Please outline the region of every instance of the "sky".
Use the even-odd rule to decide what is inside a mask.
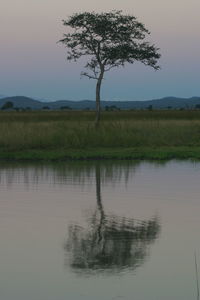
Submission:
[[[151,34],[147,39],[158,47],[162,56],[159,63],[162,70],[156,71],[139,63],[116,69],[107,73],[103,82],[101,96],[103,100],[147,100],[169,96],[184,97],[200,96],[200,19],[199,15],[200,9],[200,0],[194,0],[108,0],[72,0],[1,0],[0,17],[0,94],[9,96],[22,95],[39,99],[54,100],[66,99],[70,100],[95,99],[95,81],[87,78],[81,78],[80,74],[83,69],[84,61],[70,62],[66,61],[66,50],[62,44],[57,43],[68,30],[62,24],[62,20],[76,12],[92,11],[99,12],[104,12],[112,10],[121,10],[125,13],[132,14],[150,30]]]

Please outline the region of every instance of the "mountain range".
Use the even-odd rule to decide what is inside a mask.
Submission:
[[[101,107],[103,108],[110,107],[122,109],[148,109],[146,108],[159,109],[190,109],[195,108],[198,104],[200,108],[200,97],[183,98],[169,97],[164,98],[144,101],[107,101],[101,100]],[[28,97],[22,96],[16,96],[12,97],[6,97],[0,98],[0,108],[7,102],[12,102],[14,107],[15,108],[19,108],[37,110],[45,109],[57,110],[63,108],[69,108],[74,110],[78,110],[95,109],[95,101],[90,100],[74,101],[69,100],[45,101],[41,101],[33,99]]]

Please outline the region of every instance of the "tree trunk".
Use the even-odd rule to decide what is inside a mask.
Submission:
[[[101,110],[100,101],[100,93],[101,85],[104,73],[104,69],[102,69],[98,79],[97,81],[96,90],[96,116],[95,123],[96,127],[98,127],[100,119],[100,108]]]

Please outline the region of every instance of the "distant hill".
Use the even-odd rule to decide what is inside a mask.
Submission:
[[[120,109],[146,109],[151,106],[154,109],[164,109],[168,108],[169,109],[188,109],[195,108],[196,105],[200,105],[200,97],[185,98],[167,97],[166,98],[150,100],[146,101],[101,101],[102,108],[114,106]],[[44,109],[44,107],[48,108],[52,110],[57,110],[63,108],[70,108],[74,110],[95,109],[95,101],[88,100],[76,101],[65,100],[51,101],[53,102],[35,100],[31,98],[22,96],[16,96],[14,97],[5,97],[0,99],[0,108],[8,101],[13,103],[15,108],[19,108],[37,110]]]
[[[0,94],[0,99],[7,97],[7,96]]]

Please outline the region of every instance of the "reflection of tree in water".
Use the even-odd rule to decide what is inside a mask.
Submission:
[[[132,219],[122,218],[117,216],[105,214],[101,198],[101,187],[100,166],[96,165],[96,189],[97,207],[95,212],[91,216],[88,221],[88,230],[76,225],[71,225],[69,228],[69,236],[65,245],[65,249],[69,257],[69,263],[72,268],[78,272],[103,271],[108,271],[110,270],[119,272],[121,270],[128,268],[134,269],[143,263],[149,251],[149,246],[158,237],[160,226],[157,218],[155,217],[149,220],[143,221]]]
[[[8,187],[12,187],[13,184],[18,183],[24,183],[27,187],[35,185],[40,185],[42,182],[60,186],[62,185],[66,186],[66,184],[78,184],[83,186],[89,182],[89,183],[93,182],[96,166],[94,162],[82,161],[74,162],[67,162],[45,163],[37,162],[39,163],[15,162],[10,163],[8,162],[0,162],[0,186],[5,185]],[[138,170],[140,166],[144,164],[139,161],[106,161],[100,162],[101,168],[101,184],[107,183],[108,181],[114,186],[120,182],[124,181],[127,184]],[[159,168],[163,166],[167,162],[148,162],[153,167]]]

